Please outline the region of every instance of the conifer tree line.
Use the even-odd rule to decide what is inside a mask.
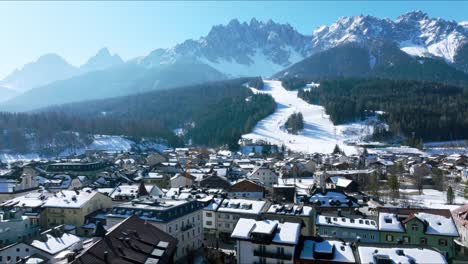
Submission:
[[[3,132],[0,136],[0,149],[7,149],[19,152],[27,152],[33,144],[38,149],[59,146],[58,142],[84,142],[89,139],[89,135],[99,134],[108,135],[120,135],[137,138],[152,138],[165,140],[169,146],[180,146],[190,141],[195,145],[211,146],[229,145],[233,150],[238,147],[237,143],[242,134],[250,132],[258,121],[274,112],[276,104],[271,96],[263,94],[253,94],[246,85],[260,89],[264,88],[262,78],[241,78],[236,80],[221,81],[135,95],[65,105],[47,108],[35,113],[0,113],[0,128]],[[176,136],[172,131],[177,128],[182,128],[187,132],[182,136]]]
[[[451,140],[468,138],[468,88],[431,82],[397,80],[375,79],[355,79],[349,78],[324,81],[316,88],[305,91],[301,88],[298,92],[298,96],[310,103],[322,105],[334,124],[341,124],[363,119],[367,116],[375,114],[375,111],[384,111],[379,117],[389,125],[391,132],[395,135],[403,135],[410,139],[415,145],[420,145],[422,141],[435,140]]]

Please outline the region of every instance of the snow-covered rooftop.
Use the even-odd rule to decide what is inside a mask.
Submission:
[[[47,241],[44,242],[40,240],[35,240],[31,242],[31,246],[32,246],[48,253],[52,255],[59,253],[61,251],[71,247],[77,243],[81,241],[81,238],[72,234],[67,233],[63,233],[60,237],[54,237],[54,236],[50,234],[46,234],[45,236],[47,237]]]
[[[382,231],[402,232],[404,232],[404,229],[400,221],[398,220],[396,215],[392,213],[385,213],[381,212],[380,214],[379,212],[379,230]]]
[[[240,218],[236,226],[231,235],[232,238],[244,239],[245,240],[251,239],[252,232],[253,233],[272,234],[272,232],[275,232],[274,236],[272,240],[273,243],[290,244],[296,245],[298,241],[300,234],[300,224],[287,222],[283,223],[279,223],[279,221],[273,220],[266,220],[258,221],[251,219]]]
[[[352,199],[344,194],[344,193],[332,191],[328,191],[325,193],[318,192],[311,196],[309,200],[309,202],[317,204],[319,202],[320,202],[320,206],[325,207],[349,207],[348,203],[351,199],[352,204],[351,202],[352,207],[358,207],[358,204],[356,202],[352,201]]]
[[[266,211],[269,213],[289,215],[311,216],[313,208],[309,206],[300,206],[296,205],[290,206],[286,206],[278,204],[274,204],[270,206],[270,208]]]
[[[139,185],[122,185],[115,187],[115,188],[110,195],[110,197],[113,199],[117,197],[115,196],[132,196],[136,197],[136,196],[138,192]],[[146,190],[150,193],[153,187],[152,185],[145,185]]]
[[[457,237],[458,236],[458,232],[455,224],[452,218],[448,218],[444,216],[426,213],[418,213],[414,216],[421,220],[425,221],[428,225],[426,230],[426,234],[453,236]]]
[[[99,193],[94,191],[80,191],[62,190],[49,197],[44,203],[43,207],[51,207],[72,208],[80,208],[94,196]]]
[[[332,259],[327,259],[326,261],[337,263],[341,262],[346,263],[356,263],[354,255],[351,246],[347,243],[339,241],[331,240],[326,240],[319,242],[312,240],[304,240],[304,245],[299,258],[306,260],[315,260],[314,255],[314,244],[315,246],[315,251],[320,253],[325,252],[329,252],[329,249],[335,247],[335,251]]]
[[[265,201],[260,201],[244,199],[224,199],[218,209],[218,212],[229,212],[233,213],[254,214],[259,214],[266,203]]]
[[[414,247],[415,248],[404,248],[392,247],[388,248],[371,246],[358,246],[358,252],[361,263],[376,263],[375,258],[379,256],[384,258],[386,256],[395,263],[407,264],[416,263],[434,263],[443,264],[447,263],[446,259],[444,258],[442,254],[434,250]]]
[[[377,230],[377,224],[374,220],[366,219],[360,219],[362,218],[355,219],[343,217],[331,216],[317,215],[316,220],[316,224],[319,225],[331,226],[351,228],[362,229],[373,230]]]

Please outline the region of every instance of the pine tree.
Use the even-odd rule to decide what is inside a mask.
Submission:
[[[454,198],[454,193],[452,188],[450,185],[447,190],[447,203],[449,204],[453,204],[454,200],[455,196]]]
[[[332,153],[333,154],[342,154],[343,152],[338,145],[339,144],[336,144]]]
[[[467,199],[468,199],[468,181],[465,182],[464,193],[464,198]]]
[[[399,184],[398,177],[396,175],[392,174],[393,175],[390,175],[388,182],[388,186],[390,189],[392,193],[392,195],[397,196],[399,192]]]

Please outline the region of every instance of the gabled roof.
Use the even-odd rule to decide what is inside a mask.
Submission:
[[[153,225],[142,220],[138,216],[132,215],[119,224],[113,227],[106,235],[80,254],[72,263],[75,264],[86,264],[90,263],[97,264],[117,263],[121,264],[142,263],[156,263],[160,264],[167,263],[173,263],[173,256],[175,252],[177,244],[177,240],[173,237]]]
[[[230,186],[230,187],[228,190],[228,192],[263,192],[265,191],[264,187],[251,180],[245,179],[244,179]]]

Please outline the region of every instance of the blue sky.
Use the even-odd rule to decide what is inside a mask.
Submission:
[[[468,20],[468,2],[440,2],[430,1],[400,2],[396,1],[386,2],[373,2],[369,1],[359,2],[350,1],[336,2],[252,2],[133,2],[83,2],[74,1],[70,2],[0,2],[0,59],[0,78],[26,63],[35,60],[41,55],[47,53],[57,53],[74,65],[80,65],[104,46],[126,59],[144,55],[156,48],[169,47],[188,38],[198,38],[208,33],[212,25],[225,24],[234,17],[242,21],[248,21],[253,17],[262,20],[272,19],[278,22],[289,23],[304,34],[310,34],[317,26],[333,23],[338,17],[363,14],[383,17],[394,18],[403,13],[413,10],[421,10],[428,13],[431,17],[439,17],[461,21]]]

